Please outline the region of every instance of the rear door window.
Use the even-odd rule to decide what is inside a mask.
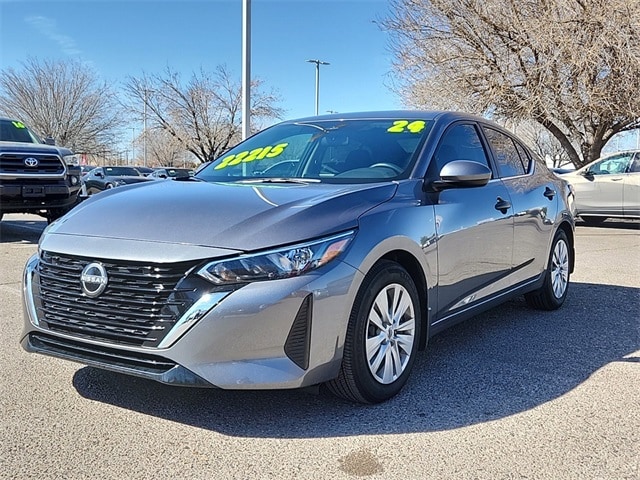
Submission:
[[[483,126],[483,130],[492,148],[499,173],[501,178],[524,175],[528,170],[522,160],[515,143],[510,137],[490,127]]]

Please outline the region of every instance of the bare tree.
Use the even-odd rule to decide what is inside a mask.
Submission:
[[[147,166],[162,166],[171,167],[182,166],[185,162],[185,156],[192,156],[176,138],[163,129],[153,128],[146,131],[146,146],[148,154]],[[136,147],[140,152],[144,147],[144,132],[136,139]]]
[[[0,111],[5,115],[17,118],[27,123],[41,134],[55,138],[58,144],[71,148],[77,152],[90,152],[102,149],[110,142],[115,131],[119,125],[118,105],[111,89],[104,83],[99,82],[95,73],[85,65],[73,60],[52,61],[30,58],[22,64],[22,69],[6,68],[0,74]]]
[[[573,163],[579,167],[598,157],[606,142],[618,132],[638,126],[640,117],[640,97],[637,90],[637,80],[640,75],[640,1],[622,0],[391,0],[393,14],[382,23],[392,34],[391,47],[396,57],[397,85],[409,106],[463,109],[499,118],[534,120],[546,128],[560,143]]]
[[[189,81],[184,85],[179,74],[169,68],[161,75],[144,75],[140,78],[129,77],[125,89],[130,101],[129,108],[142,120],[146,115],[148,124],[153,128],[163,129],[176,139],[202,163],[218,156],[241,139],[241,85],[224,66],[218,66],[214,73],[210,74],[202,70],[198,73],[194,73]],[[259,121],[281,118],[283,111],[275,105],[281,100],[274,91],[266,93],[260,91],[261,82],[256,80],[252,82],[252,119]],[[251,127],[259,128],[259,123]]]
[[[515,133],[536,153],[553,167],[562,167],[572,165],[567,153],[562,147],[559,141],[547,130],[538,123],[534,121],[529,121],[511,122],[503,120],[501,123],[507,128],[511,130]]]

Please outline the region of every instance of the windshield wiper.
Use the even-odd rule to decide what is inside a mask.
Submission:
[[[249,184],[258,183],[287,183],[300,184],[315,183],[319,183],[322,181],[318,179],[308,178],[294,178],[275,177],[271,178],[261,178],[242,180],[238,181],[238,183],[245,183]]]

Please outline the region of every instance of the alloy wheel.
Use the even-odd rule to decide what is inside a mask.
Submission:
[[[376,297],[370,309],[366,331],[366,353],[369,369],[376,381],[383,384],[389,384],[398,379],[405,369],[411,357],[416,332],[414,306],[410,294],[401,284],[394,283],[383,288]]]
[[[564,294],[568,286],[569,270],[569,257],[567,245],[563,240],[559,240],[556,244],[554,250],[552,262],[551,279],[553,291],[556,298],[561,298]]]

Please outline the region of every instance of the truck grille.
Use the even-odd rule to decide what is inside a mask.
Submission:
[[[0,174],[23,175],[34,175],[38,174],[61,175],[66,171],[62,161],[57,155],[25,153],[2,153],[0,156]],[[25,162],[26,158],[35,158],[38,162],[36,166],[27,166]]]
[[[49,330],[86,338],[96,339],[118,344],[153,347],[158,345],[175,324],[194,302],[193,288],[179,288],[178,284],[196,263],[192,262],[169,264],[148,264],[83,258],[42,251],[37,269],[33,292],[39,320]],[[84,267],[91,262],[98,262],[107,270],[108,282],[103,293],[94,298],[85,295],[82,290],[80,278]]]

